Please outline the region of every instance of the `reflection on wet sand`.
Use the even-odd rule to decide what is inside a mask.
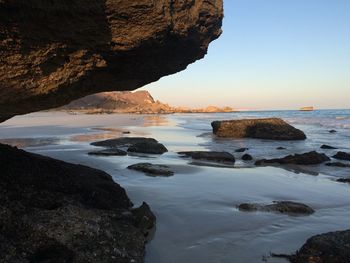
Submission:
[[[144,118],[144,122],[143,127],[158,126],[170,126],[171,124],[169,120],[166,116],[154,115],[150,115],[152,116],[145,116]]]
[[[40,147],[50,145],[56,145],[60,144],[61,140],[62,139],[56,138],[10,138],[6,139],[0,139],[0,143],[5,144],[6,144],[20,148],[31,147]]]

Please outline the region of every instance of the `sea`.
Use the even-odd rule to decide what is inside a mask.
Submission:
[[[29,151],[69,162],[86,165],[103,170],[110,174],[116,182],[125,188],[136,208],[144,201],[150,205],[157,218],[157,225],[154,233],[146,247],[145,263],[197,263],[229,263],[288,262],[281,258],[273,258],[271,254],[291,254],[301,247],[310,236],[331,231],[350,229],[350,184],[338,183],[337,178],[350,178],[350,168],[329,167],[325,165],[256,167],[253,161],[247,162],[240,160],[243,154],[235,151],[240,148],[249,148],[246,152],[253,156],[254,160],[281,157],[291,154],[308,152],[314,150],[332,157],[338,151],[350,152],[350,110],[318,110],[310,112],[290,111],[256,111],[228,113],[149,115],[116,114],[96,115],[71,114],[63,112],[41,112],[15,117],[0,124],[0,143],[7,143]],[[211,121],[250,118],[280,117],[297,128],[303,130],[307,136],[306,141],[278,141],[254,139],[221,139],[212,135]],[[90,145],[91,142],[124,136],[131,137],[152,137],[165,145],[169,151],[161,156],[154,155],[136,154],[120,157],[100,157],[88,155],[88,152],[100,148]],[[242,203],[270,204],[275,201],[292,201],[304,203],[312,207],[317,212],[308,216],[299,216],[262,212],[242,212],[236,207]],[[180,151],[228,151],[236,157],[235,167],[219,166],[193,162],[178,155]],[[176,173],[170,177],[151,177],[139,172],[126,169],[129,165],[141,162],[169,165]],[[319,147],[324,144],[338,148],[325,150]],[[341,162],[350,164],[350,160]],[[286,149],[277,150],[278,146]]]

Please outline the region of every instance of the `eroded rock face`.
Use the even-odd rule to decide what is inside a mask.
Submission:
[[[295,128],[281,119],[277,118],[266,118],[264,119],[248,119],[236,120],[216,121],[212,122],[213,133],[219,137],[244,138],[256,138],[260,139],[281,140],[306,140],[306,135],[300,130]]]
[[[2,257],[0,261],[5,263],[22,262],[74,262],[78,263],[93,262],[99,263],[116,262],[125,263],[129,262],[142,263],[144,258],[146,237],[155,223],[155,218],[147,204],[143,204],[139,209],[132,209],[132,204],[126,194],[124,189],[112,180],[111,176],[102,171],[79,165],[71,164],[27,152],[5,145],[0,144],[0,161],[1,165],[0,182],[0,253]]]
[[[209,43],[220,35],[223,15],[223,7],[222,0],[186,0],[182,1],[146,0],[56,0],[52,1],[24,0],[0,0],[0,122],[15,115],[62,106],[77,98],[102,91],[123,90],[132,90],[159,79],[160,77],[178,72],[186,68],[188,64],[202,58],[206,53]]]

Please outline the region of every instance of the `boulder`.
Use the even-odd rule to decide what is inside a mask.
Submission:
[[[131,165],[126,168],[130,169],[143,172],[147,175],[152,176],[164,176],[166,177],[174,175],[174,173],[169,166],[157,164],[145,163],[140,163],[132,165]]]
[[[76,0],[63,1],[13,0],[0,0],[0,52],[1,56],[0,71],[0,122],[16,115],[63,106],[73,100],[91,94],[104,91],[133,90],[155,81],[164,76],[184,70],[188,65],[205,56],[209,43],[220,36],[223,16],[223,0],[152,1],[136,0],[120,0],[116,1],[96,0],[92,1]]]
[[[336,180],[338,181],[337,182],[345,183],[349,183],[350,185],[350,178],[340,178]]]
[[[88,153],[89,155],[104,156],[126,156],[127,154],[127,152],[117,148],[108,148],[110,149],[106,149],[97,151],[93,151]]]
[[[285,157],[281,158],[269,159],[264,159],[256,161],[255,165],[265,165],[277,163],[278,164],[287,164],[308,165],[313,165],[320,164],[327,161],[330,161],[330,158],[325,155],[326,154],[320,153],[315,152],[317,151],[314,151],[310,152],[301,154],[289,155]]]
[[[323,145],[319,148],[324,149],[338,149],[332,146],[327,145]]]
[[[138,137],[120,137],[120,138],[104,140],[105,141],[100,141],[91,143],[91,145],[96,146],[107,147],[111,148],[122,147],[129,147],[137,143],[157,143],[158,141],[152,138]]]
[[[346,160],[350,161],[350,153],[342,152],[341,151],[339,152],[335,155],[334,154],[333,158],[341,160]]]
[[[162,154],[168,151],[166,147],[162,144],[157,142],[148,141],[146,142],[142,142],[136,143],[129,147],[127,151],[130,152],[140,153],[153,154]]]
[[[251,212],[255,211],[276,212],[286,214],[297,215],[295,214],[305,215],[309,215],[315,212],[314,211],[311,207],[310,207],[304,204],[295,202],[287,201],[276,201],[272,204],[266,205],[251,203],[244,203],[239,205],[238,208],[241,211]]]
[[[297,251],[295,255],[287,256],[289,260],[293,263],[348,263],[350,258],[350,230],[343,231],[331,232],[323,234],[316,235],[308,239],[304,245]]]
[[[150,222],[156,220],[150,214],[150,209],[141,209],[137,213],[133,212],[132,205],[123,188],[113,181],[112,177],[105,172],[80,165],[71,164],[35,154],[26,152],[9,146],[0,144],[0,161],[1,165],[0,182],[0,198],[1,202],[0,231],[1,262],[7,263],[18,262],[93,262],[97,263],[114,262],[131,262],[140,263],[144,262],[146,236],[148,235]],[[140,218],[149,218],[149,224],[140,223]]]
[[[245,154],[242,156],[242,160],[246,161],[250,161],[254,159],[253,158],[250,154]]]
[[[213,162],[230,164],[234,164],[235,162],[235,157],[231,154],[227,152],[203,151],[189,151],[185,152],[179,152],[178,154],[182,155],[186,157],[190,157],[195,160],[200,160]]]
[[[247,119],[237,120],[215,121],[211,123],[213,130],[214,134],[219,137],[244,138],[271,139],[269,140],[306,140],[306,135],[300,130],[295,128],[281,119],[275,118],[268,118],[266,119]]]

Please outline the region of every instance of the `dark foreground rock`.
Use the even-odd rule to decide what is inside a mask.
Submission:
[[[127,152],[117,148],[108,148],[110,149],[106,149],[98,151],[93,151],[88,153],[89,155],[106,156],[126,156],[127,154]]]
[[[314,211],[311,207],[310,207],[304,204],[295,202],[287,201],[277,201],[272,204],[266,205],[250,203],[245,203],[241,204],[238,206],[239,210],[244,211],[251,212],[256,211],[277,212],[285,214],[292,214],[309,215],[315,212]]]
[[[306,140],[306,135],[300,130],[295,128],[281,119],[277,118],[269,118],[265,119],[248,119],[236,120],[216,121],[212,122],[213,133],[219,137],[246,138],[270,139],[273,140]]]
[[[331,163],[326,163],[326,166],[335,167],[345,168],[350,167],[350,166],[349,164],[345,164],[340,162],[329,162]]]
[[[261,165],[276,164],[274,163],[281,164],[287,164],[308,165],[313,165],[320,164],[327,161],[331,161],[329,160],[331,159],[324,154],[318,153],[315,150],[311,152],[301,154],[289,155],[285,157],[281,158],[269,159],[264,159],[256,161],[255,165]]]
[[[153,154],[162,154],[168,151],[166,147],[162,144],[157,142],[138,142],[140,143],[136,143],[128,148],[128,152],[142,153]]]
[[[20,262],[62,262],[80,263],[91,262],[100,263],[119,262],[123,263],[132,262],[143,262],[148,225],[146,230],[140,222],[140,213],[154,221],[148,206],[143,208],[142,212],[134,212],[132,205],[125,192],[109,175],[104,172],[84,166],[71,164],[46,157],[30,153],[5,145],[0,145],[0,161],[1,165],[0,182],[0,246],[1,262],[7,263]]]
[[[350,185],[350,178],[340,178],[336,180],[338,181],[337,182],[345,183],[349,183]]]
[[[331,232],[311,237],[306,242],[301,248],[295,255],[276,255],[280,257],[284,257],[288,259],[293,263],[350,263],[350,230]]]
[[[341,160],[346,160],[350,161],[350,153],[342,152],[338,152],[337,154],[333,156],[333,158]]]
[[[324,149],[336,149],[338,148],[331,146],[327,145],[323,145],[319,148]]]
[[[132,165],[131,165],[126,168],[130,169],[143,172],[147,175],[152,176],[170,176],[174,175],[174,173],[169,166],[157,164],[145,163],[140,163]]]
[[[182,155],[186,157],[190,157],[195,160],[199,160],[215,162],[220,163],[233,164],[235,163],[235,159],[233,155],[227,152],[217,152],[211,151],[213,152],[203,151],[189,151],[187,152],[179,152],[178,154]]]

